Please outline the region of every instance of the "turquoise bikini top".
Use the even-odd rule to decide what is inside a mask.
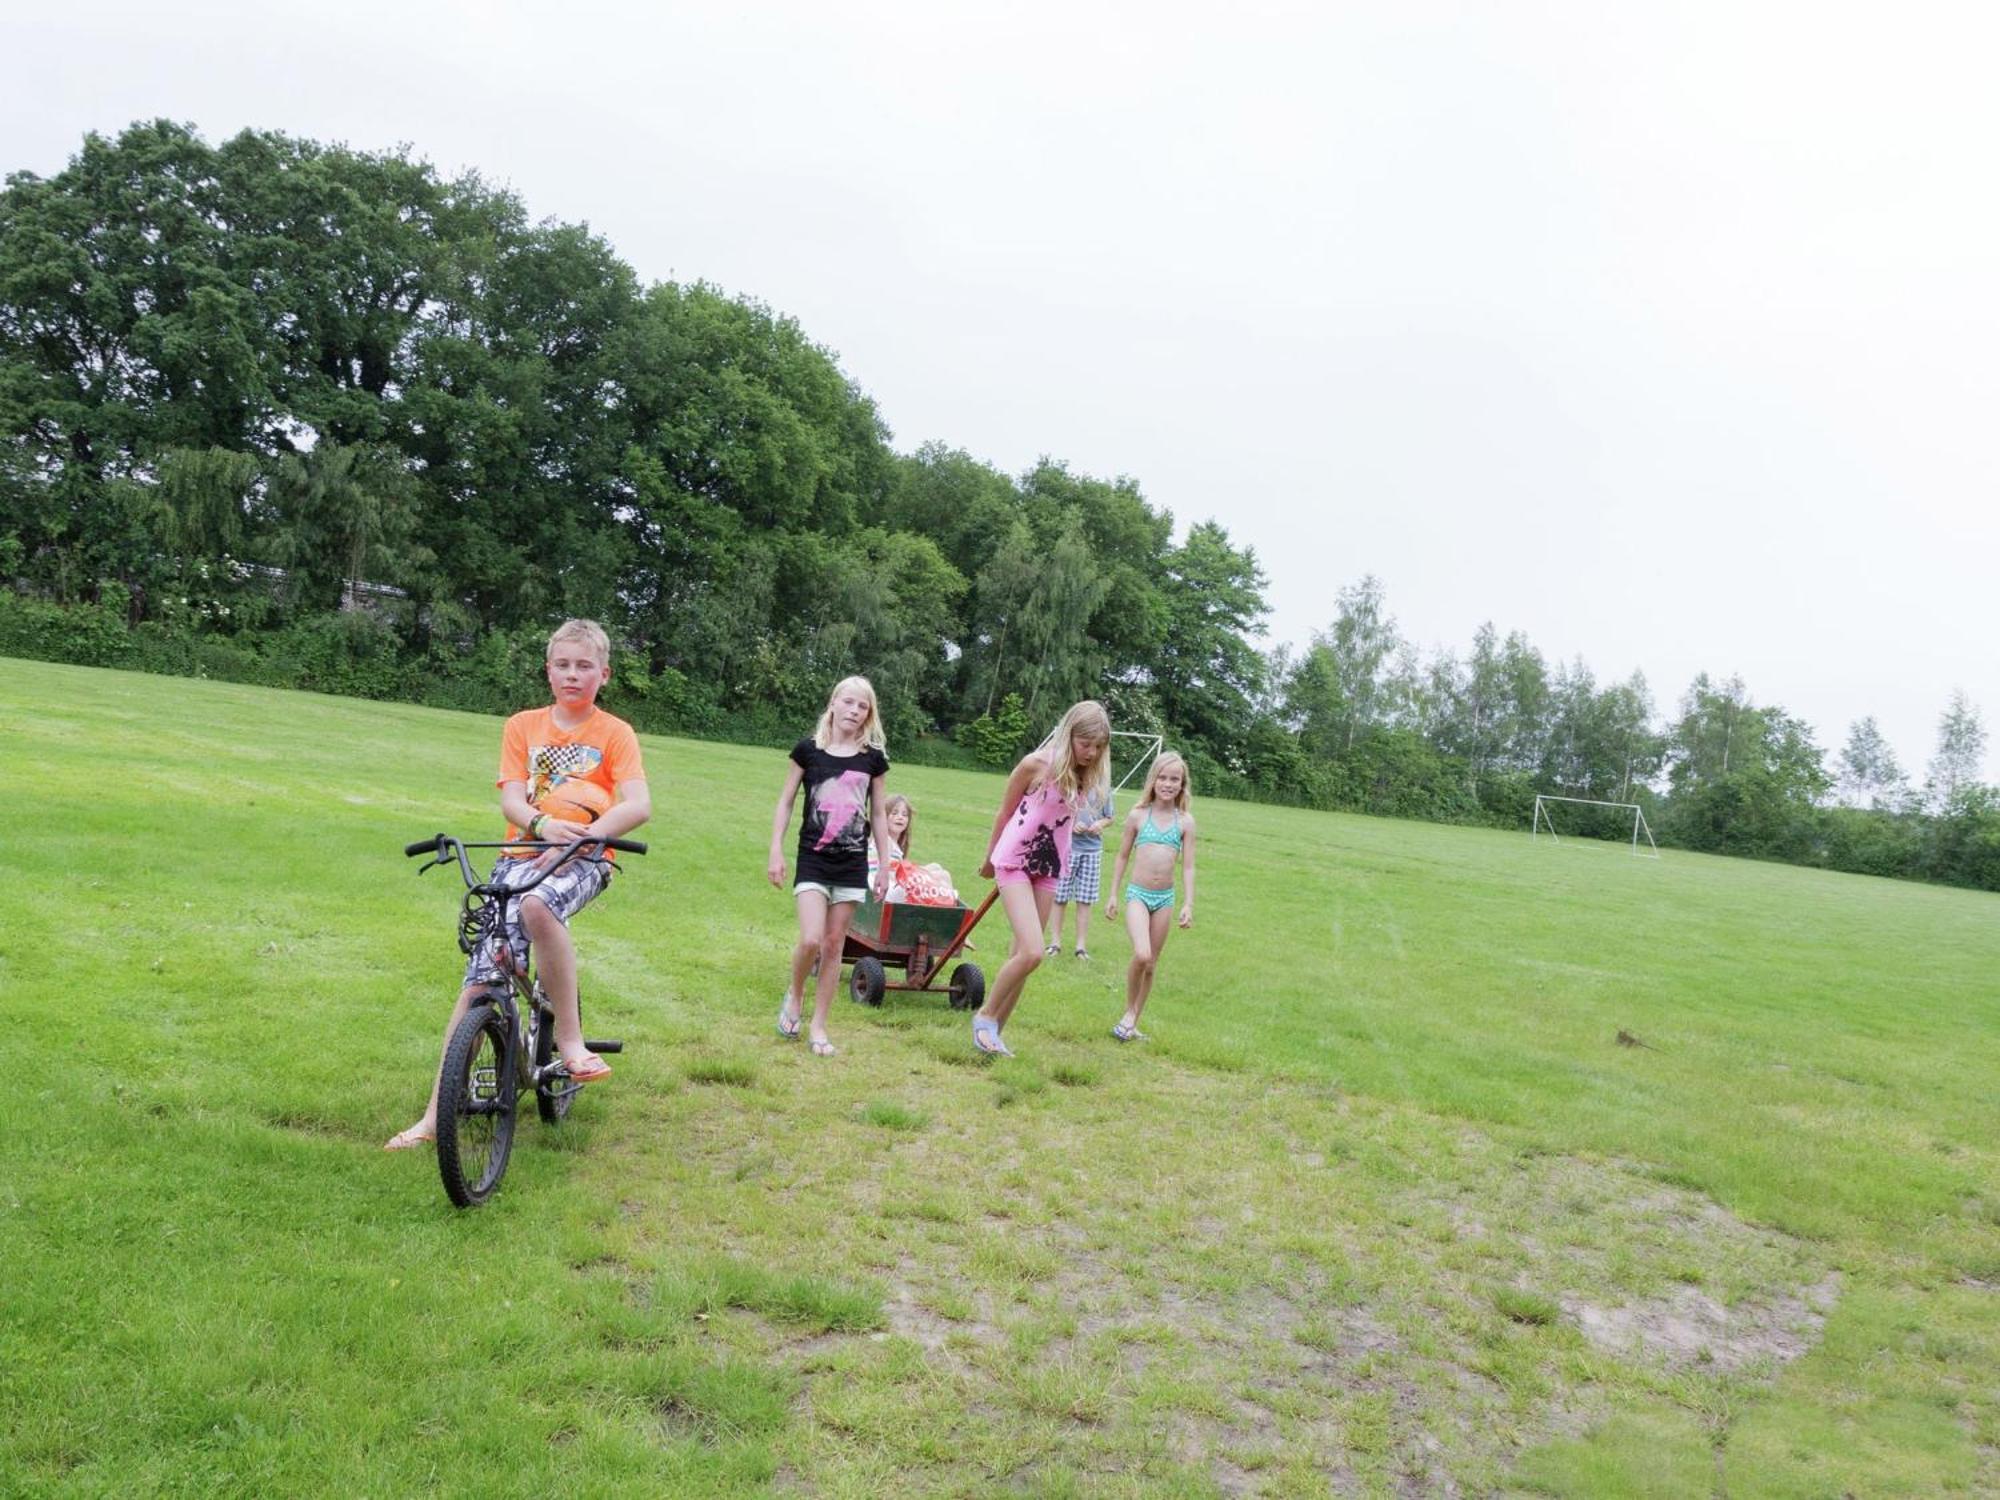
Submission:
[[[1182,846],[1182,833],[1178,813],[1170,829],[1161,830],[1153,822],[1152,812],[1149,807],[1144,822],[1135,837],[1135,846],[1150,844],[1166,845],[1178,851]]]

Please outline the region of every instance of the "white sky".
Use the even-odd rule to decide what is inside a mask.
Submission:
[[[1337,587],[1374,571],[1407,635],[1462,650],[1481,620],[1524,630],[1551,660],[1581,653],[1603,680],[1643,668],[1664,711],[1698,670],[1743,674],[1754,697],[1803,715],[1833,753],[1853,718],[1872,712],[1918,776],[1948,694],[1963,686],[2000,737],[2000,668],[1990,586],[2000,548],[2000,196],[1993,189],[2000,12],[1975,4],[1371,4],[672,4],[123,4],[78,0],[8,25],[9,85],[0,96],[0,166],[57,172],[85,133],[167,115],[218,141],[248,125],[376,149],[406,142],[449,172],[474,166],[545,216],[590,222],[645,279],[705,279],[794,315],[873,397],[905,450],[933,437],[1015,472],[1047,452],[1090,474],[1131,474],[1181,522],[1216,517],[1269,571],[1273,640],[1301,640],[1331,619]]]

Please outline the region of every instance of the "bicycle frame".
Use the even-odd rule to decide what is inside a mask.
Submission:
[[[526,955],[515,955],[505,941],[510,902],[518,902],[570,861],[606,847],[644,855],[647,844],[627,839],[578,840],[565,844],[550,841],[466,842],[439,832],[434,838],[405,846],[406,857],[429,853],[434,857],[418,873],[456,862],[465,886],[459,928],[460,950],[470,956],[484,937],[496,930],[502,937],[496,952],[508,982],[488,984],[485,994],[501,1008],[517,1062],[517,1076],[523,1090],[532,1090],[565,1073],[560,1057],[537,1069],[533,1062],[535,1029],[544,1023],[543,1011],[552,1012],[536,976],[529,973]],[[487,848],[544,852],[560,849],[564,852],[524,883],[509,886],[479,879],[466,851]],[[582,1085],[565,1082],[550,1090],[557,1101],[575,1093]],[[589,1043],[591,1050],[618,1051],[616,1044]],[[530,1019],[525,1028],[522,1023],[522,1006]]]
[[[405,847],[407,857],[431,856],[420,872],[456,862],[465,886],[458,929],[460,949],[469,956],[491,941],[499,975],[466,991],[469,1002],[452,1025],[440,1066],[436,1108],[437,1159],[446,1194],[458,1208],[476,1207],[497,1189],[506,1169],[523,1096],[531,1096],[544,1123],[559,1124],[580,1087],[553,1045],[554,1016],[545,992],[530,970],[532,947],[523,931],[518,949],[511,943],[513,905],[573,859],[596,856],[607,846],[643,855],[646,844],[617,838],[583,838],[563,845],[540,840],[469,844],[442,833]],[[543,859],[526,868],[509,867],[519,881],[479,880],[466,851],[489,847]],[[620,1053],[621,1042],[585,1041],[590,1053]],[[477,1119],[484,1127],[460,1132]]]

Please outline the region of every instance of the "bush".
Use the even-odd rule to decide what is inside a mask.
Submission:
[[[126,594],[110,585],[99,603],[66,607],[0,590],[0,652],[26,658],[83,665],[111,667],[127,665],[133,648],[125,620]]]
[[[1027,713],[1018,693],[1008,693],[995,712],[960,726],[956,738],[981,764],[996,768],[1010,766],[1024,751],[1030,730]]]

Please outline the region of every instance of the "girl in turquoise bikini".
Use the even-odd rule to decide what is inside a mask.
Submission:
[[[1162,751],[1151,767],[1142,797],[1125,820],[1106,911],[1107,918],[1115,920],[1121,899],[1134,954],[1128,970],[1126,1010],[1111,1034],[1120,1041],[1146,1040],[1137,1023],[1151,992],[1159,958],[1172,927],[1175,862],[1181,863],[1186,895],[1179,916],[1179,927],[1192,927],[1195,883],[1195,819],[1190,811],[1187,765],[1177,753]],[[1132,880],[1124,884],[1129,863]]]

